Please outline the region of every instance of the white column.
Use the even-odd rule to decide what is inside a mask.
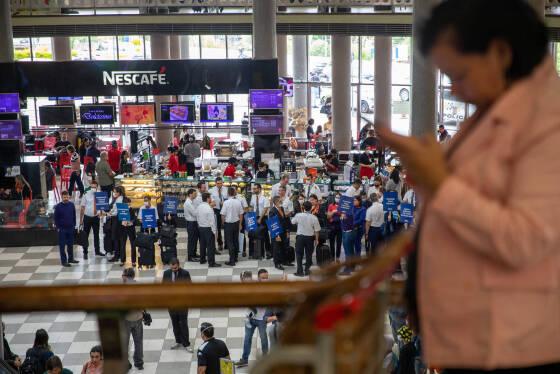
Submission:
[[[151,37],[151,53],[152,59],[157,60],[159,59],[164,60],[170,59],[170,39],[169,35],[159,34],[153,34]],[[157,145],[160,149],[165,150],[171,141],[173,132],[172,129],[158,129],[155,134],[155,138]],[[159,110],[159,105],[163,102],[171,101],[169,96],[154,96],[154,101],[156,105],[156,127],[166,127],[161,122]]]
[[[273,59],[277,57],[276,44],[276,0],[258,0],[253,3],[253,53],[254,59]]]
[[[69,37],[53,37],[52,40],[53,59],[56,61],[71,61],[71,48],[70,41]]]
[[[11,1],[0,1],[0,62],[13,62],[14,60],[13,35],[10,2]]]
[[[279,77],[287,77],[287,35],[282,35],[278,34],[277,37],[277,43],[278,65],[278,71]],[[289,121],[288,98],[284,96],[284,118],[283,131],[284,133],[288,131]]]
[[[294,81],[307,82],[307,67],[308,63],[307,56],[307,35],[295,35],[293,38],[293,59]],[[307,90],[305,84],[298,85],[296,84],[294,88],[294,108],[298,109],[303,108],[307,108]]]
[[[375,69],[375,122],[385,124],[391,129],[391,121],[392,109],[391,105],[392,97],[392,73],[391,69],[392,57],[392,38],[387,36],[376,36],[374,40],[375,46],[375,53],[374,57]]]
[[[352,97],[351,82],[351,37],[343,35],[333,35],[332,38],[332,118],[333,128],[333,147],[340,151],[351,151],[351,101]]]
[[[420,28],[424,22],[430,15],[432,7],[438,3],[438,0],[416,0],[414,5],[413,24],[413,35],[412,39],[413,45],[412,89],[411,133],[412,136],[422,136],[426,134],[431,134],[435,136],[437,122],[436,115],[436,74],[435,67],[420,53],[417,43],[420,33]]]

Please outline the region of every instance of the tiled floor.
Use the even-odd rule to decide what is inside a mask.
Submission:
[[[0,286],[19,285],[49,285],[121,282],[122,268],[117,264],[109,264],[105,258],[92,257],[91,252],[89,261],[83,261],[81,247],[75,247],[76,258],[81,263],[70,268],[64,268],[60,266],[58,247],[36,247],[0,248]],[[6,336],[13,352],[23,356],[32,345],[35,331],[40,328],[46,329],[49,334],[51,346],[54,353],[62,358],[64,365],[75,373],[80,373],[82,364],[88,359],[90,348],[99,343],[96,316],[78,312],[72,313],[50,313],[6,314],[1,317],[6,324]],[[184,350],[169,350],[174,341],[171,325],[167,311],[163,310],[150,311],[153,319],[152,325],[144,328],[144,352],[145,368],[143,373],[196,373],[196,357]],[[224,339],[234,360],[239,359],[242,352],[245,310],[241,309],[200,310],[193,309],[189,311],[189,321],[191,344],[196,333],[194,344],[197,348],[202,342],[196,328],[206,321],[215,325],[215,334],[217,338]],[[240,262],[235,268],[227,267],[208,269],[207,265],[187,263],[183,266],[191,273],[193,282],[217,281],[222,282],[237,282],[242,271],[251,269],[255,277],[258,268],[267,268],[272,279],[279,279],[284,273],[275,269],[270,261],[245,260]],[[141,270],[137,272],[137,282],[160,282],[164,268],[158,260],[158,264],[154,270]],[[180,230],[178,252],[179,258],[184,260],[186,253],[186,230]],[[288,280],[294,279],[292,275],[296,268],[287,268]],[[256,358],[256,333],[255,335],[251,359]],[[218,262],[224,264],[228,256],[222,255],[217,257]],[[237,373],[245,373],[248,369],[241,369]]]

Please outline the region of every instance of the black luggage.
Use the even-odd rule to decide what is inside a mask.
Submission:
[[[176,229],[174,226],[168,225],[162,225],[159,232],[160,238],[162,238],[175,239],[177,235],[176,233]]]
[[[295,248],[292,246],[288,246],[286,252],[285,259],[287,263],[294,263],[295,261]]]
[[[329,233],[329,229],[325,227],[323,229],[322,227],[319,233],[319,243],[320,245],[326,243],[326,242],[328,239]]]
[[[155,266],[155,238],[153,235],[142,232],[137,234],[135,244],[138,249],[139,257],[138,262],[139,266],[144,266],[151,267]]]
[[[321,244],[317,246],[316,251],[316,261],[318,266],[326,265],[332,261],[330,247],[326,245],[322,244]]]
[[[167,246],[161,245],[161,259],[163,263],[164,264],[168,264],[172,261],[170,260],[177,257],[177,250],[176,246]]]

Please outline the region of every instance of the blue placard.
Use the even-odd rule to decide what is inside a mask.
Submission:
[[[143,209],[142,212],[142,227],[145,228],[157,228],[156,211],[153,207],[148,209]]]
[[[404,203],[401,206],[400,222],[405,223],[412,224],[414,220],[414,207],[412,204]]]
[[[383,194],[383,203],[384,211],[392,211],[397,210],[399,204],[398,195],[396,191],[388,191]]]
[[[165,214],[173,214],[173,215],[177,214],[178,202],[178,198],[173,196],[166,196],[164,201],[163,212]]]
[[[122,222],[123,221],[131,221],[129,208],[128,204],[122,203],[118,203],[116,204],[118,216],[118,220]]]
[[[104,192],[95,192],[95,203],[97,211],[109,211],[109,197],[108,193]]]
[[[338,206],[338,211],[345,214],[349,215],[352,213],[354,205],[353,204],[354,197],[346,196],[344,195],[340,197],[340,200]]]
[[[266,222],[269,229],[271,239],[275,239],[278,236],[282,234],[284,230],[283,229],[280,223],[279,217],[275,215],[268,219],[267,220]]]
[[[256,212],[248,212],[244,214],[245,223],[245,227],[247,232],[252,232],[256,231],[258,225],[257,223],[257,219]]]

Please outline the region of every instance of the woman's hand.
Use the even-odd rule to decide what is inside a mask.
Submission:
[[[420,139],[398,135],[383,126],[380,126],[375,128],[382,141],[396,151],[398,155],[407,169],[407,177],[410,176],[409,181],[428,198],[434,195],[449,175],[449,171],[442,147],[436,141],[433,136],[427,135]]]

